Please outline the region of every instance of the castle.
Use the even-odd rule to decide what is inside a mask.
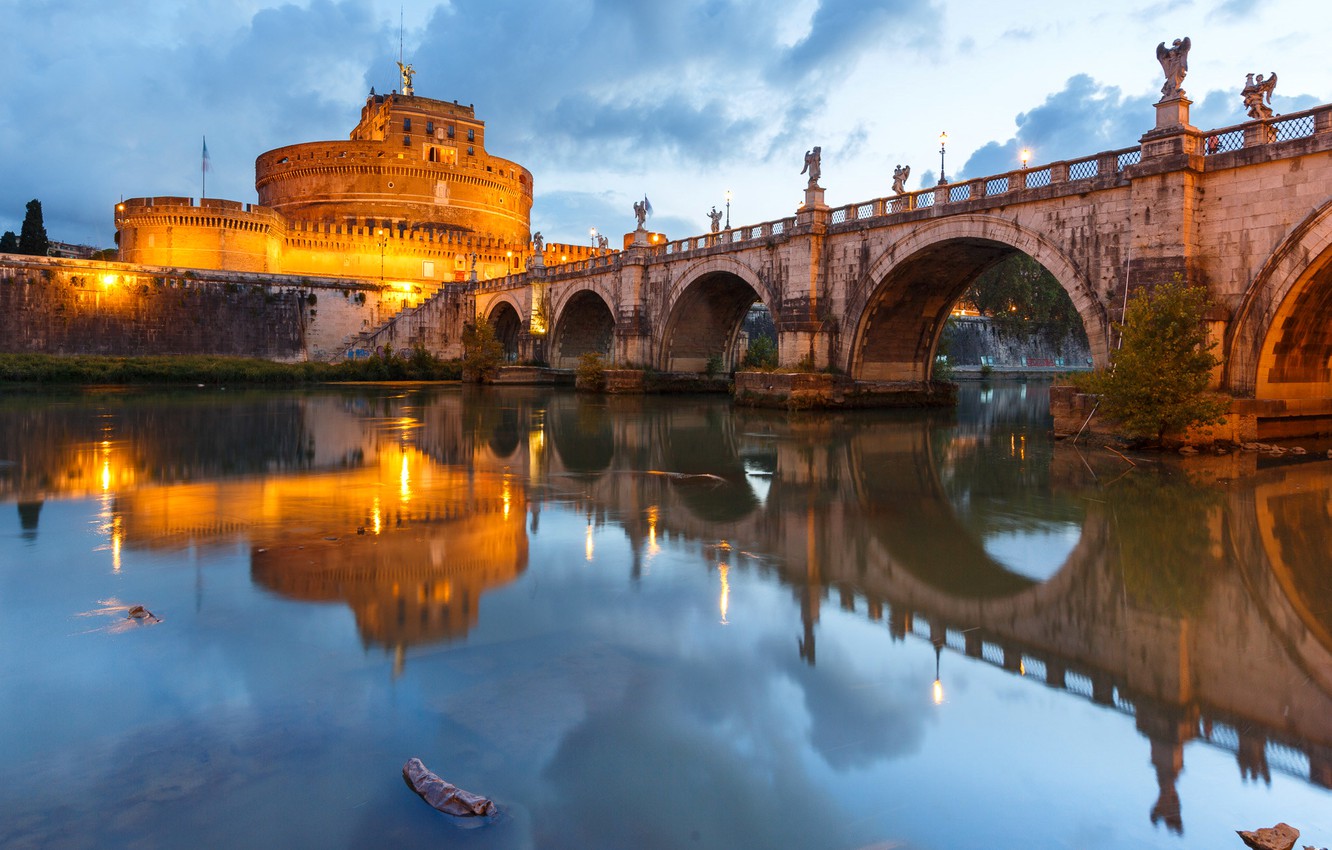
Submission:
[[[530,250],[530,213],[533,197],[533,175],[521,165],[485,152],[485,126],[472,107],[413,95],[410,66],[403,66],[403,93],[370,94],[349,140],[298,143],[262,153],[255,162],[258,205],[213,198],[154,197],[126,199],[115,207],[115,227],[120,261],[139,265],[363,279],[428,293],[444,283],[496,278],[525,269]]]

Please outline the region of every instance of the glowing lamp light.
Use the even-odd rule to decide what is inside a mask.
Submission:
[[[113,286],[117,281],[117,276],[113,274],[105,274],[101,276],[100,280],[103,286],[108,287]]]
[[[1031,156],[1031,152],[1029,148],[1022,148],[1020,155],[1020,159],[1023,170],[1027,168]]]
[[[940,705],[944,700],[944,694],[941,680],[936,678],[933,683],[932,688],[932,699],[935,705]]]

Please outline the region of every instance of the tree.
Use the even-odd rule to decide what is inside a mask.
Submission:
[[[483,382],[493,379],[504,361],[504,347],[495,334],[494,327],[482,318],[474,323],[465,323],[462,335],[463,357],[463,380]]]
[[[18,253],[37,256],[45,256],[49,248],[49,242],[44,225],[40,200],[34,199],[27,203],[25,216],[18,239]]]
[[[991,318],[999,327],[1012,331],[1029,328],[1038,330],[1054,343],[1071,333],[1079,335],[1085,342],[1085,332],[1081,318],[1069,297],[1055,277],[1032,257],[1019,253],[1006,258],[980,275],[961,299],[961,303],[971,305],[983,316]]]
[[[18,241],[14,231],[5,231],[0,238],[0,253],[18,253]]]
[[[1115,326],[1121,336],[1121,349],[1114,354],[1111,370],[1090,374],[1087,383],[1090,390],[1101,395],[1101,411],[1119,423],[1126,435],[1135,439],[1150,438],[1159,444],[1167,434],[1181,432],[1191,427],[1223,423],[1229,400],[1207,390],[1213,368],[1220,362],[1213,352],[1202,320],[1209,300],[1205,288],[1186,286],[1177,274],[1174,282],[1156,287],[1153,291],[1139,290],[1128,303],[1123,323]]]

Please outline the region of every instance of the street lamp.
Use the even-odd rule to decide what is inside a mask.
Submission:
[[[1031,156],[1031,152],[1029,148],[1023,148],[1020,153],[1020,159],[1023,170],[1027,169],[1029,160]]]
[[[940,148],[941,164],[939,184],[947,183],[945,169],[944,165],[945,161],[945,153],[947,137],[946,132],[941,132],[939,138],[941,147]]]
[[[726,209],[726,220],[725,227],[728,231],[730,228],[730,208],[732,197],[732,192],[729,188],[725,193]]]
[[[597,231],[595,227],[589,229],[591,244],[592,249],[595,254],[596,243]]]

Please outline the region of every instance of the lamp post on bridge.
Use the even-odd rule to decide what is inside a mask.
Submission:
[[[1029,148],[1023,148],[1020,154],[1020,158],[1022,169],[1026,171],[1031,156],[1031,152]]]
[[[942,131],[939,137],[940,143],[940,149],[941,163],[939,183],[943,184],[947,183],[945,168],[945,156],[947,133]]]
[[[732,197],[732,191],[728,188],[725,194],[726,210],[725,229],[730,230],[730,209]]]
[[[595,227],[591,227],[589,231],[592,252],[595,256],[596,251],[597,237],[597,231]]]

